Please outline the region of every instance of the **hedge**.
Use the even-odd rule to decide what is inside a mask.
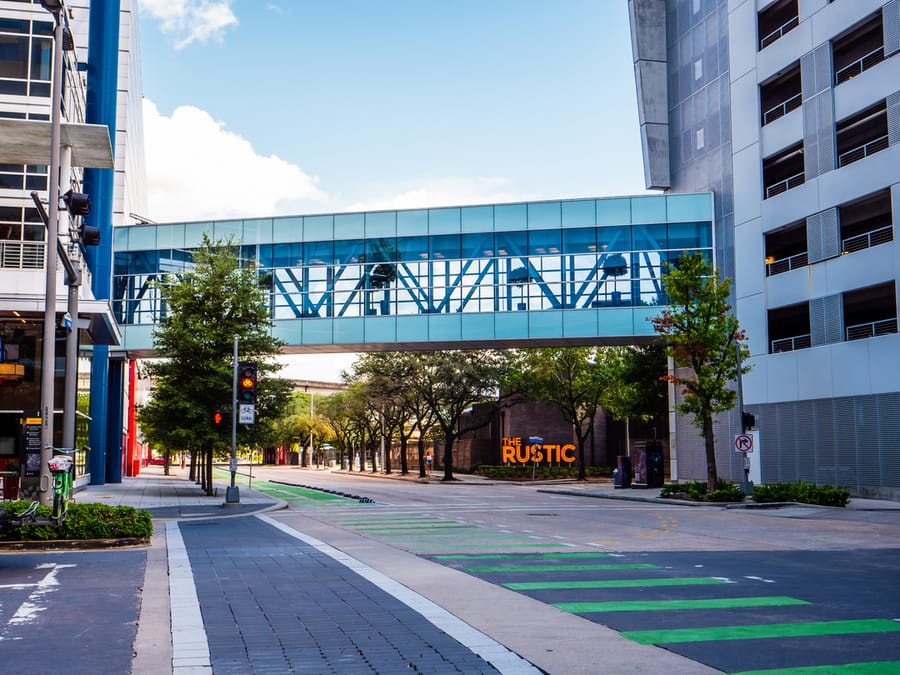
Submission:
[[[2,540],[13,541],[42,540],[77,540],[131,538],[145,539],[151,537],[153,530],[152,518],[148,511],[128,506],[111,506],[99,503],[76,504],[69,505],[67,517],[59,528],[48,525],[24,525],[2,535]],[[3,506],[10,514],[17,514],[29,507],[30,501],[21,501],[3,502]],[[47,506],[39,506],[37,513],[37,519],[49,518],[53,510]]]
[[[755,502],[763,503],[780,502],[798,502],[819,505],[844,507],[849,503],[850,495],[848,490],[826,486],[819,486],[801,481],[797,483],[782,483],[766,484],[754,487],[752,498]]]

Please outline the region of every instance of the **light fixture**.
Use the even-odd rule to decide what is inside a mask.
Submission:
[[[55,14],[62,10],[63,5],[62,0],[39,0],[42,7],[48,11]]]

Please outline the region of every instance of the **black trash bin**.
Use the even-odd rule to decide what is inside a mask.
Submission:
[[[617,456],[618,485],[615,487],[627,488],[631,488],[632,474],[632,465],[631,458],[627,456]]]
[[[646,446],[646,458],[647,486],[650,488],[661,488],[664,484],[664,460],[662,444],[657,442],[648,442]]]

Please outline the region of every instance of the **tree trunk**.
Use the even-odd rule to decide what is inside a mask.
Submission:
[[[454,480],[452,469],[452,451],[454,439],[453,435],[446,435],[444,441],[444,448],[442,458],[444,474],[441,480],[444,481],[450,481]]]
[[[713,427],[712,413],[706,410],[703,414],[703,434],[705,442],[706,457],[707,463],[707,474],[708,478],[707,483],[709,493],[718,489],[718,481],[715,450],[715,441]]]
[[[407,454],[408,437],[402,434],[401,433],[400,442],[400,453],[401,475],[407,475],[409,472]]]
[[[418,454],[419,476],[421,478],[427,477],[425,462],[425,440],[420,430],[420,434],[417,443]]]

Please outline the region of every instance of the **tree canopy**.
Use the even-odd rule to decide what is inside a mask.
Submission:
[[[749,351],[743,341],[747,338],[729,304],[730,279],[720,279],[719,273],[700,253],[682,256],[676,265],[671,265],[663,278],[664,287],[669,299],[669,307],[652,320],[654,330],[665,337],[668,352],[679,369],[664,378],[681,387],[683,399],[677,408],[679,414],[692,414],[694,423],[700,430],[705,442],[709,491],[715,491],[718,482],[713,423],[713,415],[733,409],[738,395],[731,385],[740,375],[749,371]]]
[[[138,413],[143,434],[150,443],[169,449],[203,450],[211,470],[213,449],[223,451],[230,446],[230,438],[212,428],[212,415],[217,410],[230,410],[232,406],[234,341],[237,336],[239,347],[239,361],[256,361],[259,371],[255,426],[239,428],[241,442],[251,443],[274,431],[273,422],[284,408],[290,384],[269,376],[281,367],[269,359],[281,350],[281,343],[271,335],[266,292],[253,265],[242,265],[230,242],[213,242],[205,234],[201,247],[192,252],[192,261],[187,270],[178,274],[169,274],[157,283],[164,295],[164,309],[154,333],[154,345],[161,358],[149,364],[149,372],[155,381],[152,398]],[[212,490],[211,471],[207,470],[206,487],[210,495]]]

